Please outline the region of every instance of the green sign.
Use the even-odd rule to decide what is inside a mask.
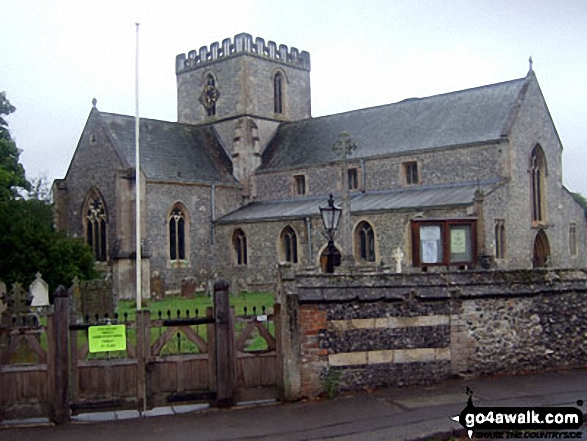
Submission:
[[[105,325],[101,326],[90,326],[88,329],[89,353],[126,350],[126,329],[125,325]]]

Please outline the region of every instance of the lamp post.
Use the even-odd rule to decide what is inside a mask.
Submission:
[[[334,206],[333,194],[329,194],[328,205],[325,207],[319,207],[324,227],[324,233],[328,240],[328,256],[326,272],[329,273],[334,273],[334,252],[335,248],[333,239],[339,224],[342,210],[339,208]]]

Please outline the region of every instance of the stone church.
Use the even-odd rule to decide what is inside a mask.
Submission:
[[[413,272],[489,268],[586,267],[587,227],[586,214],[562,183],[562,146],[532,67],[524,78],[423,98],[411,98],[396,103],[315,118],[311,116],[310,53],[243,34],[176,56],[178,122],[140,119],[142,237],[144,296],[149,296],[152,284],[172,295],[188,282],[202,290],[214,275],[224,276],[238,290],[268,289],[274,281],[278,264],[290,265],[293,270],[325,270],[326,239],[319,209],[332,193],[338,206],[343,195],[350,201],[350,221],[334,235],[335,246],[352,264],[353,271],[369,270]],[[99,111],[94,104],[65,177],[53,183],[57,227],[72,236],[84,238],[94,252],[98,267],[110,272],[120,298],[134,297],[135,251],[135,117]],[[354,147],[345,158],[332,147],[343,142]]]

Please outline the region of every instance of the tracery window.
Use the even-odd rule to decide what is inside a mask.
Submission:
[[[184,211],[181,206],[176,205],[172,210],[168,220],[169,230],[169,259],[172,261],[177,261],[186,260],[186,216]]]
[[[546,164],[543,151],[539,145],[537,145],[532,152],[530,163],[531,185],[532,215],[532,221],[536,222],[545,221],[545,186]]]
[[[283,114],[283,76],[281,72],[277,72],[274,76],[274,112],[278,114]]]
[[[93,252],[96,261],[102,262],[107,260],[107,216],[105,206],[103,200],[98,196],[94,196],[88,200],[87,210],[85,210],[85,218],[86,242]]]
[[[290,227],[288,226],[282,231],[281,236],[282,256],[284,261],[292,263],[298,263],[297,246],[297,237],[295,231]]]
[[[215,80],[212,74],[208,74],[203,87],[201,93],[199,100],[206,110],[208,116],[212,116],[216,115],[216,104],[220,95],[220,93],[216,87]]]
[[[247,239],[245,234],[242,229],[237,229],[233,235],[233,245],[236,258],[236,263],[239,265],[247,265],[248,258],[247,257]]]
[[[356,250],[357,260],[365,262],[375,262],[375,238],[373,229],[369,223],[364,221],[357,225],[355,232]]]

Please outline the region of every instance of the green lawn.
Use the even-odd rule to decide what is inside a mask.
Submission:
[[[145,301],[142,306],[142,310],[149,310],[151,320],[165,319],[170,318],[205,317],[207,307],[212,306],[212,298],[204,295],[198,295],[191,299],[179,297],[168,297],[158,302]],[[242,293],[236,296],[230,296],[230,303],[235,309],[235,316],[252,315],[259,315],[273,307],[275,297],[270,293],[256,293]],[[182,353],[199,353],[198,347],[181,333],[173,338],[164,346],[161,354],[166,355]],[[116,311],[119,315],[119,320],[123,320],[125,312],[129,321],[135,321],[136,311],[136,301],[120,301]],[[266,342],[255,330],[246,347],[247,351],[263,350],[267,348]],[[164,327],[151,327],[151,340],[152,344],[168,329]],[[203,340],[207,342],[207,325],[199,325],[191,327]],[[242,330],[244,323],[235,323],[236,339]],[[129,329],[128,335],[131,342],[135,341],[135,333],[134,329]],[[270,333],[274,336],[274,322],[269,322],[268,327]],[[112,352],[111,357],[117,355]]]

